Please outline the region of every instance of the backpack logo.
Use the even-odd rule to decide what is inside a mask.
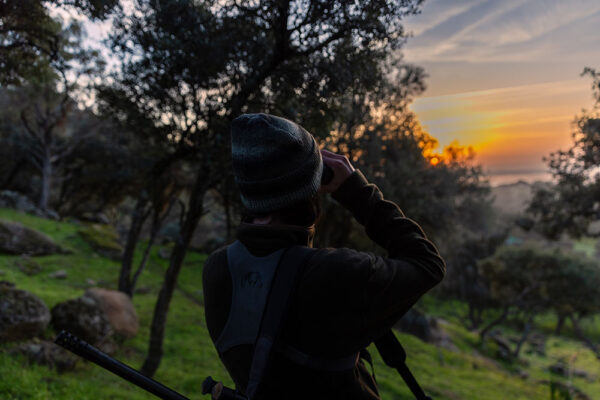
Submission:
[[[260,273],[257,271],[250,271],[244,275],[241,282],[241,286],[244,288],[261,288],[264,286],[263,285]]]

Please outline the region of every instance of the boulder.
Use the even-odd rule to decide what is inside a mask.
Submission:
[[[394,327],[396,330],[416,336],[426,342],[431,343],[450,350],[456,350],[457,348],[452,342],[449,336],[442,327],[446,322],[426,315],[415,309],[410,309],[398,322]]]
[[[91,246],[96,253],[105,257],[115,260],[120,260],[123,253],[123,249],[119,241],[119,237],[115,229],[111,225],[107,225],[95,223],[87,223],[78,230],[79,235]]]
[[[30,363],[34,363],[48,366],[55,369],[59,372],[63,372],[73,370],[78,359],[79,358],[61,347],[50,341],[41,341],[35,340],[33,341],[25,342],[10,350],[10,354],[22,354],[28,359]]]
[[[572,368],[563,361],[559,361],[553,364],[548,367],[549,371],[553,373],[567,378],[572,377],[577,377],[586,379],[591,380],[591,375],[587,371],[579,369]]]
[[[15,261],[15,265],[20,271],[29,276],[34,276],[41,272],[42,268],[37,262],[30,257],[23,254],[20,258]]]
[[[19,223],[0,220],[0,253],[16,255],[21,255],[23,254],[33,256],[54,254],[67,252],[47,236],[32,229],[26,227]]]
[[[396,330],[416,336],[424,341],[428,341],[432,338],[433,322],[432,320],[422,313],[414,308],[405,313],[395,326]]]
[[[52,319],[51,323],[56,332],[65,330],[108,353],[114,352],[116,348],[112,339],[114,332],[102,307],[98,301],[91,297],[84,296],[57,304],[51,310]]]
[[[50,313],[43,301],[36,296],[26,291],[17,289],[8,285],[1,284],[0,287],[0,342],[15,341],[30,339],[42,333],[50,321]]]
[[[66,271],[64,270],[58,270],[48,275],[49,278],[58,279],[66,279],[68,275]]]
[[[131,338],[137,335],[139,324],[138,316],[130,298],[122,292],[100,288],[90,288],[85,292],[84,296],[90,297],[96,300],[101,306],[106,315],[111,326],[114,332],[126,338]]]
[[[12,208],[23,212],[45,218],[57,220],[60,218],[57,213],[51,210],[43,210],[39,208],[25,196],[17,192],[5,190],[6,191],[0,191],[0,207]]]

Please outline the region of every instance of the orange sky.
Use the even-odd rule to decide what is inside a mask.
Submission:
[[[475,148],[479,161],[488,169],[494,171],[539,170],[545,167],[541,157],[560,148],[566,148],[570,143],[571,125],[575,115],[581,111],[583,105],[592,105],[588,80],[575,80],[526,85],[497,89],[466,92],[457,94],[419,98],[411,107],[418,115],[426,130],[439,140],[442,147],[455,140],[471,145]]]
[[[441,147],[457,140],[461,145],[473,145],[484,168],[489,173],[533,172],[547,170],[541,158],[553,151],[567,148],[571,142],[572,123],[576,115],[593,107],[590,78],[579,76],[585,66],[600,68],[600,0],[572,0],[568,2],[556,0],[425,0],[421,14],[407,19],[405,25],[412,34],[404,50],[405,60],[424,67],[429,76],[425,96],[416,100],[412,107],[428,132],[438,139]]]

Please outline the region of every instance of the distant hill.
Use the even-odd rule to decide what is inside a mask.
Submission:
[[[495,208],[505,215],[516,215],[525,212],[533,196],[534,190],[536,188],[551,185],[547,182],[540,182],[530,183],[523,181],[519,181],[514,183],[501,185],[492,187],[492,195],[494,198],[493,204]]]

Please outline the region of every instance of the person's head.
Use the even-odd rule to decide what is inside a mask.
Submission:
[[[319,200],[317,195],[323,171],[323,163],[318,146],[313,136],[300,126],[286,119],[262,113],[260,114],[244,114],[233,120],[231,127],[232,149],[232,161],[235,179],[239,188],[242,202],[246,209],[245,218],[272,216],[274,221],[286,224],[309,226],[316,222],[320,214]]]

